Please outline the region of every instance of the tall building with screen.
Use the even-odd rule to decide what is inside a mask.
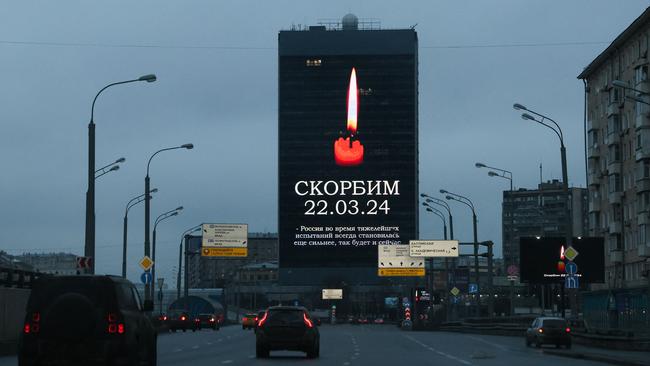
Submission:
[[[377,283],[377,244],[406,244],[418,236],[418,44],[416,31],[412,29],[381,30],[375,22],[360,22],[354,15],[348,14],[339,22],[279,32],[279,246],[280,280],[285,284]]]

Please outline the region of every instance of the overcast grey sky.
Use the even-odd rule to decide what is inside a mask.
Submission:
[[[87,126],[93,96],[106,84],[155,72],[159,80],[154,84],[139,83],[112,88],[99,98],[96,109],[98,167],[124,155],[127,160],[121,169],[97,180],[97,273],[120,273],[123,206],[132,197],[142,193],[147,159],[157,149],[193,141],[196,149],[172,151],[157,156],[151,167],[152,186],[160,189],[152,203],[152,216],[183,204],[185,212],[159,225],[158,273],[170,279],[182,231],[200,222],[247,222],[250,232],[277,231],[277,32],[294,24],[314,25],[321,18],[338,19],[350,11],[362,18],[378,18],[384,28],[405,28],[416,24],[419,38],[420,112],[420,188],[431,194],[442,188],[472,197],[479,213],[479,239],[501,242],[500,215],[501,191],[507,188],[507,181],[486,176],[487,171],[474,168],[476,160],[513,171],[516,187],[534,188],[539,180],[539,163],[544,164],[544,180],[561,177],[558,141],[549,129],[522,120],[511,104],[518,102],[553,117],[562,125],[567,141],[570,184],[584,187],[583,87],[576,75],[649,5],[643,0],[526,1],[522,0],[366,1],[60,1],[0,1],[0,248],[15,254],[25,251],[67,251],[83,254],[87,153]],[[129,229],[129,276],[136,280],[140,271],[136,263],[143,253],[143,207],[132,209]],[[454,206],[456,236],[465,242],[472,239],[470,214],[464,206]],[[421,212],[421,238],[442,237],[440,220]],[[440,47],[532,44],[586,42],[582,45],[521,47]]]

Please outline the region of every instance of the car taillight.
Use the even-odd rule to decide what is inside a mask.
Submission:
[[[311,320],[307,318],[307,317],[306,313],[303,313],[303,319],[305,324],[308,328],[312,328],[313,326],[313,324]]]
[[[543,333],[544,332],[543,328],[539,328],[538,331],[539,333]]]
[[[107,316],[107,320],[108,322],[106,330],[108,334],[124,334],[125,330],[124,324],[122,323],[117,323],[118,319],[117,318],[117,314],[115,313],[108,313]]]
[[[258,317],[255,317],[254,320],[256,323],[258,321]]]
[[[568,327],[566,327],[565,331],[567,332],[565,333],[570,333],[571,331],[572,330]]]
[[[31,322],[26,322],[24,326],[23,331],[25,334],[34,333],[39,333],[40,327],[40,313],[38,312],[34,312],[33,314],[32,312]]]
[[[258,327],[260,327],[264,324],[267,319],[268,314],[266,311],[263,316],[259,321],[258,323]]]

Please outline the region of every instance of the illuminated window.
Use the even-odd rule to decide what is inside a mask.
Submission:
[[[307,59],[306,62],[306,66],[311,67],[320,67],[322,63],[322,60],[320,59]]]

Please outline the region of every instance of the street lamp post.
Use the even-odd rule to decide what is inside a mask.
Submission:
[[[513,177],[512,172],[507,170],[495,167],[488,166],[482,163],[477,162],[475,165],[478,168],[487,168],[492,170],[488,171],[488,176],[493,177],[497,177],[505,179],[509,181],[510,185],[510,192],[514,191],[513,190]],[[510,280],[510,315],[514,314],[514,280]],[[510,243],[514,245],[514,235],[511,234],[514,233],[514,221],[513,214],[511,211],[510,218],[510,232],[508,236]],[[510,257],[507,264],[513,264],[517,261],[513,255],[511,246],[511,250],[508,254]],[[502,242],[505,233],[502,225]],[[505,208],[505,196],[502,207],[503,211]],[[499,173],[495,172],[494,170],[498,171]]]
[[[147,167],[147,171],[145,179],[145,229],[144,252],[145,257],[150,255],[150,197],[149,193],[150,185],[150,178],[149,174],[151,161],[155,156],[161,152],[173,150],[178,149],[193,149],[193,144],[189,143],[178,146],[161,149],[152,154],[148,161]],[[151,284],[145,284],[145,300],[151,300],[150,295],[150,290]]]
[[[559,139],[561,147],[561,161],[562,169],[563,189],[565,197],[565,216],[567,221],[565,233],[565,239],[568,247],[572,247],[573,229],[573,222],[570,209],[570,203],[566,154],[566,150],[564,142],[562,130],[557,122],[546,116],[531,110],[516,102],[512,107],[516,110],[523,110],[531,113],[522,113],[522,119],[536,122],[554,131]],[[562,295],[562,316],[565,317],[564,295]],[[543,122],[546,120],[552,122],[555,128],[547,123]],[[536,119],[533,115],[540,117],[540,120]],[[564,284],[562,284],[562,290],[564,290]]]
[[[123,220],[123,242],[122,265],[122,277],[126,279],[127,248],[127,237],[128,217],[128,213],[131,208],[139,203],[144,202],[144,193],[131,199],[127,204],[125,210],[125,214]],[[158,188],[153,188],[150,193],[154,193],[158,191]]]
[[[122,157],[111,163],[95,171],[95,179],[97,179],[102,176],[112,171],[116,171],[119,170],[120,166],[118,164],[125,162],[126,158]]]
[[[426,199],[426,203],[433,204],[437,205],[445,209],[448,214],[450,239],[454,241],[453,222],[453,218],[449,204],[445,201],[441,199],[434,197],[424,193],[421,193],[420,196]],[[455,275],[456,263],[455,259],[451,259],[451,271],[452,275],[450,277],[449,264],[449,259],[445,257],[445,281],[447,285],[446,291],[447,299],[448,299],[449,289],[452,278],[455,283]],[[446,306],[447,310],[447,318],[449,318],[453,315],[450,303],[448,300]]]
[[[180,206],[172,210],[166,212],[158,216],[155,221],[153,232],[153,239],[152,258],[153,264],[151,270],[152,277],[151,284],[151,296],[152,300],[154,298],[155,290],[155,285],[156,277],[155,273],[156,263],[156,230],[157,226],[160,222],[164,220],[178,215],[183,208],[183,206]]]
[[[479,259],[478,250],[477,223],[477,218],[476,214],[475,207],[470,199],[466,197],[441,189],[440,192],[442,194],[446,194],[446,200],[453,200],[464,204],[470,208],[472,212],[474,248],[475,270],[475,279],[477,287],[476,300],[476,305],[475,314],[480,317],[480,305],[481,307],[480,295],[481,291],[480,286]],[[487,286],[491,287],[491,283]],[[488,290],[491,292],[491,288]]]
[[[441,211],[434,207],[429,205],[427,202],[422,202],[423,206],[426,207],[426,211],[432,213],[437,216],[442,220],[443,224],[443,236],[444,240],[447,240],[447,229],[446,220],[444,215]],[[429,258],[430,272],[429,284],[430,294],[431,301],[433,301],[433,293],[435,288],[434,267],[434,257]],[[448,276],[447,270],[448,272],[446,257],[445,259],[445,276]],[[445,289],[445,298],[447,298],[446,294],[448,289]]]
[[[86,195],[85,235],[84,256],[91,258],[89,272],[94,275],[95,269],[95,180],[95,135],[94,108],[97,98],[103,91],[112,86],[140,81],[152,82],[156,80],[156,76],[152,74],[148,74],[136,79],[118,82],[110,84],[102,88],[96,95],[93,100],[91,110],[91,117],[88,126],[88,135],[89,139],[88,146],[88,187]]]

